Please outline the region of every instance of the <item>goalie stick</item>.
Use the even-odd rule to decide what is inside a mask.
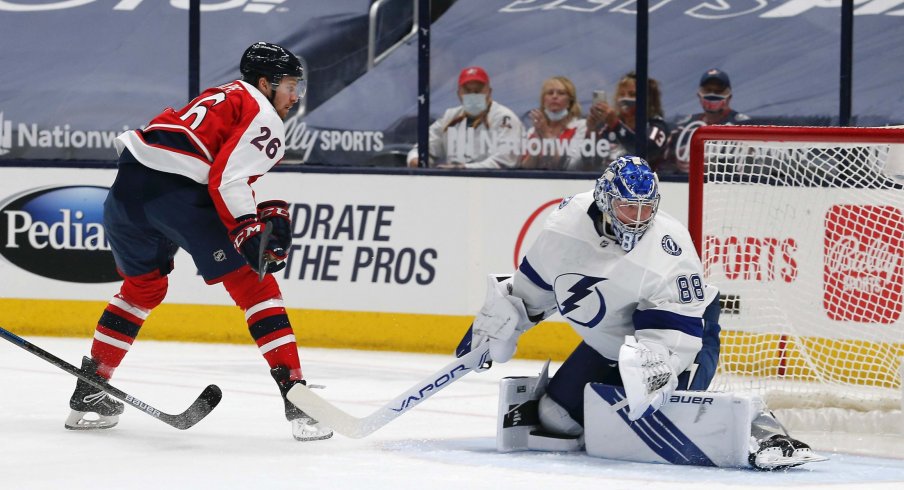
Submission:
[[[191,406],[182,413],[174,415],[163,412],[137,398],[118,389],[109,384],[102,378],[91,373],[87,373],[0,326],[0,336],[25,350],[75,376],[96,388],[101,390],[131,406],[173,427],[182,430],[192,427],[210,413],[218,404],[223,396],[219,387],[215,385],[208,385]]]
[[[423,380],[417,383],[371,414],[362,418],[355,417],[338,408],[311,391],[308,387],[300,383],[292,387],[287,394],[287,398],[299,408],[322,424],[331,428],[337,432],[351,438],[362,438],[374,432],[409,410],[425,399],[453,383],[467,373],[483,365],[489,358],[489,344],[484,345],[455,360]]]

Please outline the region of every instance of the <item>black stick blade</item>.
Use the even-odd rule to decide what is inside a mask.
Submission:
[[[192,427],[209,414],[220,402],[222,398],[222,391],[217,385],[208,385],[195,401],[182,413],[177,415],[161,414],[160,419],[178,429],[185,430]]]

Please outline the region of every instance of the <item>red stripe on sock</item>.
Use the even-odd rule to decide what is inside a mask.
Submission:
[[[295,334],[290,326],[276,331],[266,335],[256,340],[258,347],[260,347],[270,342],[278,339],[282,337]]]
[[[129,345],[133,344],[135,339],[129,336],[116,331],[112,330],[101,325],[97,325],[96,331],[115,339],[129,344]]]
[[[268,308],[257,312],[248,318],[247,322],[249,326],[254,324],[264,319],[272,316],[281,315],[286,315],[286,311],[284,307],[274,307],[272,308]]]
[[[140,327],[145,320],[139,317],[135,316],[111,303],[107,305],[106,310],[113,314],[121,317],[132,323],[136,324]]]

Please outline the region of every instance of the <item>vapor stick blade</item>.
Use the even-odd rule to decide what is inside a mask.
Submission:
[[[299,382],[288,391],[287,397],[290,401],[321,424],[330,428],[339,433],[351,438],[361,438],[375,431],[378,427],[373,427],[368,422],[369,417],[362,419],[357,418],[336,407]]]
[[[460,378],[464,375],[482,365],[489,359],[489,345],[485,345],[455,360],[410,388],[368,416],[361,418],[355,417],[340,409],[313,392],[307,387],[300,383],[292,387],[287,394],[287,399],[320,423],[347,437],[354,438],[362,438],[374,432]]]

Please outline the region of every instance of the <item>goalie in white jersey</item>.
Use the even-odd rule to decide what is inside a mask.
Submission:
[[[714,374],[719,354],[719,302],[716,288],[704,283],[702,265],[685,225],[658,209],[660,197],[658,179],[647,162],[639,157],[623,156],[610,164],[592,191],[566,198],[550,216],[513,277],[490,276],[486,302],[458,350],[458,356],[487,341],[493,361],[506,362],[513,356],[520,334],[558,311],[583,340],[550,380],[538,405],[539,423],[547,433],[579,439],[584,427],[584,388],[589,382],[624,387],[631,422],[657,411],[674,390],[706,390]],[[750,463],[765,469],[793,466],[811,454],[808,446],[787,436],[773,417],[765,415],[756,420],[752,432],[758,442]]]

